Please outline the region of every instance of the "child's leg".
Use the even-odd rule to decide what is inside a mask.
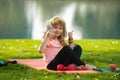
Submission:
[[[47,68],[52,70],[56,70],[57,65],[60,64],[64,64],[62,65],[67,66],[69,62],[70,63],[71,62],[69,58],[67,58],[66,53],[65,53],[67,49],[65,48],[67,47],[63,47],[53,60],[47,65]]]
[[[56,68],[58,64],[62,64],[67,65],[72,63],[78,65],[78,66],[81,65],[85,65],[85,63],[78,59],[74,54],[73,50],[68,46],[64,46],[61,50],[51,62],[52,63],[48,64],[47,68],[49,69],[56,70]]]
[[[73,48],[73,52],[74,52],[76,57],[79,59],[80,59],[82,53],[82,49],[81,46],[80,46],[76,44]]]
[[[72,61],[70,62],[77,65],[77,66],[81,65],[85,65],[85,63],[79,59],[73,54],[75,54],[72,49],[68,46],[64,46],[66,47],[66,51],[65,49],[66,53],[65,51],[67,57],[65,58],[68,58]]]

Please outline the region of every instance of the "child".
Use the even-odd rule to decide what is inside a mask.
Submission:
[[[49,23],[48,25],[52,27],[48,29],[47,29],[43,37],[43,39],[41,45],[39,49],[39,52],[43,54],[44,61],[47,69],[53,70],[57,70],[57,66],[60,64],[63,64],[66,68],[69,64],[73,64],[78,67],[75,69],[83,68],[81,67],[86,67],[86,64],[82,61],[76,57],[74,52],[75,50],[73,49],[69,46],[68,46],[64,40],[64,36],[65,38],[67,33],[66,30],[66,26],[65,22],[62,18],[58,17],[54,17],[52,18],[51,18]]]

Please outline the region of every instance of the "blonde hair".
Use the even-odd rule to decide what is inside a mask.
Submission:
[[[58,39],[60,42],[61,44],[63,42],[65,37],[66,37],[67,33],[66,29],[66,25],[65,21],[61,18],[57,16],[56,16],[52,18],[51,17],[49,24],[53,27],[57,25],[59,25],[63,27],[63,32],[58,38]],[[43,37],[44,38],[46,34],[46,31]]]

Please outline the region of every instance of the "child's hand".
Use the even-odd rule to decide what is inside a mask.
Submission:
[[[52,26],[48,25],[47,26],[47,30],[53,29],[52,28]]]
[[[70,32],[68,32],[68,37],[72,37],[73,36],[72,33],[73,35],[73,30]]]
[[[47,37],[51,38],[55,36],[54,35],[53,29],[49,29],[47,32]]]

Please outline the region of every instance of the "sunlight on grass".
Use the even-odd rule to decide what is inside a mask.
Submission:
[[[0,50],[1,48],[0,52],[1,54],[0,58],[38,58],[42,57],[38,52],[38,47],[40,43],[39,41],[27,40],[19,40],[15,39],[17,40],[0,40],[1,41],[0,46]]]
[[[70,74],[68,75],[64,73],[59,74],[47,72],[48,71],[42,70],[38,71],[27,67],[27,66],[22,65],[18,64],[11,64],[6,67],[0,67],[0,80],[10,80],[8,79],[17,80],[46,80],[51,79],[56,80],[60,79],[58,80],[119,80],[120,78],[118,73],[107,73],[89,74],[84,75],[80,74]],[[82,45],[81,46],[83,50],[82,54],[81,59],[86,62],[96,66],[99,68],[109,68],[109,64],[113,63],[118,65],[117,66],[119,69],[120,67],[120,63],[119,65],[120,57],[120,40],[110,40],[104,39],[106,40],[94,39],[87,39],[85,40],[74,40],[74,42],[80,45]],[[41,42],[42,41],[37,40],[21,39],[2,39],[4,40],[0,40],[0,60],[5,60],[11,58],[42,58],[42,56],[39,52],[38,54],[38,48]],[[14,76],[11,75],[15,74],[14,75]]]

